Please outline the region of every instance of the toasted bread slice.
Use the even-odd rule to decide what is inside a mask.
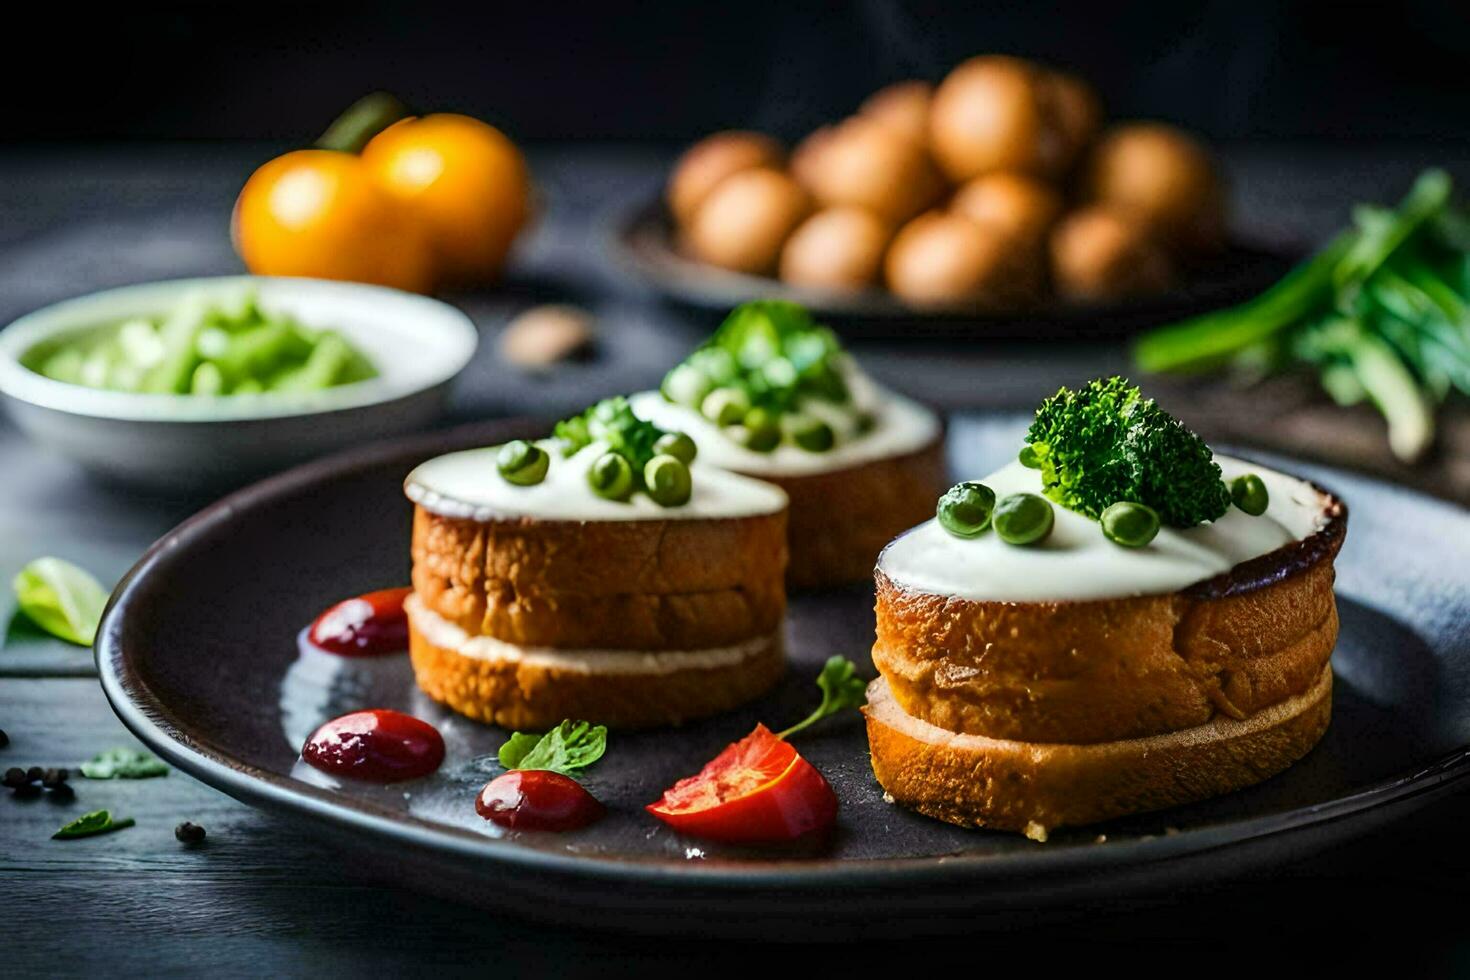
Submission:
[[[445,516],[417,506],[412,543],[414,591],[427,607],[472,635],[484,635],[515,644],[573,649],[684,650],[723,646],[772,633],[782,621],[786,604],[782,578],[786,560],[785,511],[735,518],[652,521],[593,522],[515,518],[481,521]]]
[[[1018,831],[1043,841],[1051,829],[1097,822],[1126,814],[1161,809],[1229,792],[1261,781],[1281,771],[1307,754],[1326,730],[1331,714],[1332,672],[1325,666],[1305,691],[1240,720],[1221,715],[1204,724],[1160,735],[1079,745],[1008,740],[949,732],[905,713],[882,677],[870,684],[865,712],[874,773],[890,799],[931,817],[959,825]]]
[[[529,647],[471,634],[436,613],[416,594],[404,604],[409,616],[410,657],[419,687],[432,698],[473,719],[510,728],[544,730],[568,718],[584,718],[616,728],[635,729],[672,725],[734,708],[768,691],[785,672],[784,645],[781,628],[729,646],[679,651],[577,650]]]

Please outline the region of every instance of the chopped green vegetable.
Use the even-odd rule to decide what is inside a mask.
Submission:
[[[847,356],[831,330],[817,323],[806,309],[792,302],[771,300],[746,303],[735,309],[709,339],[666,375],[660,388],[666,400],[695,410],[725,429],[729,438],[758,452],[772,451],[784,441],[811,452],[825,452],[837,441],[838,433],[829,422],[800,417],[804,407],[815,401],[825,403],[830,410],[819,414],[825,419],[834,409],[852,416],[851,434],[861,435],[872,425],[852,403]],[[747,416],[760,412],[761,425],[752,425]],[[796,416],[795,424],[786,422],[787,416]]]
[[[29,368],[55,380],[92,387],[142,393],[210,396],[260,392],[267,390],[312,391],[373,378],[377,373],[369,360],[336,331],[312,331],[285,314],[269,314],[260,310],[252,291],[210,297],[191,292],[161,321],[135,317],[115,326],[39,346],[22,359]]]
[[[1140,368],[1156,372],[1209,370],[1225,366],[1256,377],[1301,363],[1317,369],[1323,389],[1341,405],[1370,400],[1387,421],[1389,446],[1398,458],[1413,462],[1433,446],[1436,406],[1456,391],[1470,395],[1470,214],[1452,202],[1451,180],[1440,170],[1423,173],[1396,210],[1360,206],[1353,211],[1354,225],[1260,296],[1246,304],[1164,327],[1140,339],[1133,352]]]
[[[822,700],[818,707],[804,719],[776,735],[783,740],[831,715],[852,707],[858,707],[866,703],[866,681],[856,675],[856,667],[853,662],[839,655],[835,655],[827,660],[817,679],[817,683],[822,693]]]
[[[607,728],[584,721],[567,720],[543,735],[515,732],[498,750],[498,761],[506,770],[549,770],[569,776],[575,776],[601,758],[606,750]]]
[[[89,779],[137,779],[167,776],[169,766],[145,751],[126,748],[115,748],[100,753],[80,766],[81,775]]]
[[[114,819],[107,809],[87,813],[64,825],[52,835],[52,839],[70,839],[91,836],[127,828],[135,825],[133,818]]]
[[[35,624],[56,637],[78,645],[90,646],[93,642],[109,594],[91,574],[76,565],[55,557],[44,557],[31,562],[16,575],[13,584],[20,610]]]
[[[1096,519],[1116,501],[1130,501],[1149,505],[1167,525],[1183,528],[1218,519],[1229,507],[1230,497],[1210,448],[1200,438],[1125,379],[1096,379],[1076,392],[1063,388],[1041,405],[1026,437],[1040,469],[1045,495],[1063,506]]]
[[[636,415],[625,398],[615,397],[600,402],[580,414],[556,423],[553,436],[565,458],[594,443],[601,443],[608,449],[587,468],[587,483],[595,494],[610,500],[627,501],[636,491],[643,491],[664,506],[677,506],[687,501],[693,488],[687,463],[698,452],[692,440],[681,434],[668,432]],[[649,466],[659,455],[680,465],[672,469],[667,461],[656,467]],[[665,482],[657,487],[648,478],[655,473],[663,473]]]

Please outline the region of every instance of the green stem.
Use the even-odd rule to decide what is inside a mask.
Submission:
[[[346,109],[328,128],[314,144],[317,148],[356,154],[361,151],[373,137],[395,123],[409,116],[410,112],[402,102],[389,93],[375,92],[361,98]]]

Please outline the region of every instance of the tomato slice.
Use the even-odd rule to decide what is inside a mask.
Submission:
[[[838,801],[826,779],[787,743],[759,724],[749,736],[729,746],[696,775],[681,780],[665,792],[660,800],[646,807],[649,813],[683,833],[728,842],[780,842],[827,831],[835,824]]]

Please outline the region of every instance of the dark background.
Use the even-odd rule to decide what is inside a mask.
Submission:
[[[498,123],[516,139],[637,138],[689,139],[720,127],[750,126],[792,138],[851,110],[862,97],[882,84],[910,77],[935,79],[969,54],[1007,51],[1071,68],[1096,83],[1113,115],[1169,118],[1217,138],[1385,138],[1461,140],[1470,136],[1470,5],[1460,0],[1415,0],[1394,4],[1206,0],[1181,3],[951,3],[862,0],[853,3],[551,2],[439,6],[431,3],[258,3],[52,5],[50,11],[7,12],[1,28],[9,50],[0,71],[8,101],[4,131],[19,140],[249,138],[310,141],[344,105],[373,88],[389,89],[420,108],[459,110]]]

